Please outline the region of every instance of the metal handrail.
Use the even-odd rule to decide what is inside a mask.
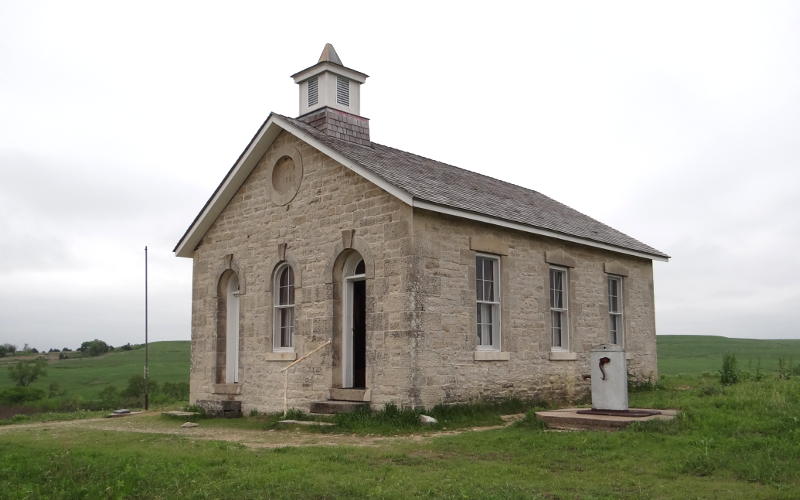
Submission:
[[[317,352],[327,345],[331,344],[332,340],[328,340],[314,349],[308,353],[299,358],[280,370],[280,371],[284,373],[284,418],[288,412],[288,370],[297,364],[303,361]]]

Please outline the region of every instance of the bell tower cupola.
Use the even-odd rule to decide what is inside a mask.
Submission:
[[[366,81],[367,75],[344,66],[333,46],[329,42],[324,48],[318,62],[314,65],[291,76],[299,86],[299,115],[298,119],[311,126],[330,137],[370,147],[369,120],[360,115],[360,86]]]
[[[360,87],[365,81],[368,75],[352,69],[345,67],[332,45],[328,43],[324,48],[318,62],[314,65],[292,75],[295,83],[299,84],[299,115],[301,116],[321,108],[327,107],[355,115],[360,115]]]

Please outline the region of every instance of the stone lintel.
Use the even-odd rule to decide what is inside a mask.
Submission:
[[[547,263],[560,266],[573,268],[576,267],[576,263],[575,259],[561,249],[555,250],[549,250],[545,251],[545,259]]]
[[[478,235],[470,236],[470,249],[474,251],[500,255],[508,255],[508,245],[500,238],[491,234],[482,234]]]
[[[627,268],[615,261],[609,262],[604,262],[604,269],[605,273],[610,274],[626,277],[630,274]]]

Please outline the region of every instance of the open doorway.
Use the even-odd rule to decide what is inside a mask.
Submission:
[[[366,389],[366,286],[365,265],[363,259],[355,252],[345,264],[343,289],[344,293],[343,310],[343,327],[341,348],[342,370],[342,388]]]

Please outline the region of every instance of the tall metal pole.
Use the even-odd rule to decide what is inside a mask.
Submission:
[[[144,249],[145,255],[145,355],[144,378],[145,385],[144,390],[144,406],[145,410],[149,410],[149,355],[148,332],[148,250],[146,245]]]

